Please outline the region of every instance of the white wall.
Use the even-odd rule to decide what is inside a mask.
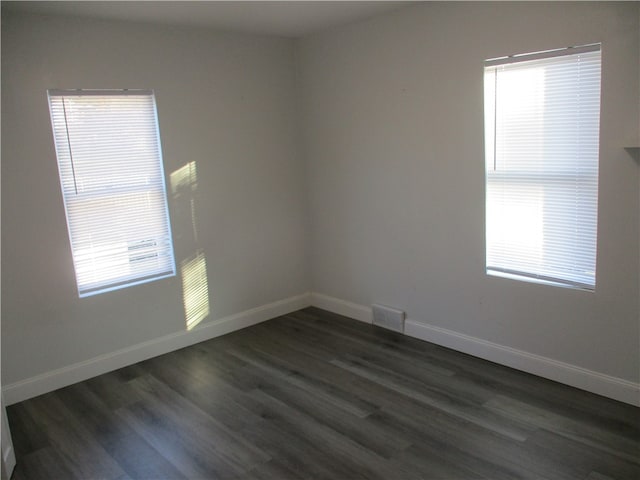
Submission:
[[[308,37],[297,46],[312,224],[311,251],[313,291],[360,305],[377,302],[403,308],[414,323],[434,326],[546,359],[636,384],[639,380],[639,178],[639,166],[624,149],[626,139],[637,137],[639,125],[639,3],[451,3],[423,3],[367,22]],[[543,50],[602,41],[602,95],[597,286],[595,294],[486,276],[484,267],[483,59]]]
[[[193,238],[189,200],[170,198],[170,209],[178,264],[198,247],[206,253],[211,313],[203,325],[308,291],[303,165],[296,150],[293,40],[255,36],[212,33],[200,30],[7,14],[2,16],[2,383],[6,386],[185,330],[180,276],[84,299],[77,296],[50,124],[46,93],[48,88],[155,88],[167,180],[171,172],[190,162],[197,161],[198,189],[194,195],[199,234],[198,242]]]
[[[640,179],[638,164],[621,148],[639,132],[639,4],[470,3],[424,3],[369,21],[306,38],[294,44],[291,40],[168,27],[4,14],[2,20],[2,385],[14,386],[9,403],[100,371],[91,365],[115,368],[142,344],[145,355],[244,325],[309,301],[308,290],[350,302],[339,304],[348,312],[378,301],[405,309],[414,325],[426,325],[497,344],[631,383],[639,382],[639,285]],[[484,216],[482,63],[485,58],[594,42],[603,43],[603,79],[597,291],[589,293],[511,281],[484,275]],[[200,247],[206,252],[211,312],[199,334],[185,340],[180,277],[79,300],[76,292],[46,99],[46,88],[84,88],[153,88],[156,92],[167,176],[190,161],[198,162],[198,189],[194,195],[200,236],[194,240],[187,200],[169,199],[178,263]],[[331,308],[326,296],[314,295],[311,301]]]

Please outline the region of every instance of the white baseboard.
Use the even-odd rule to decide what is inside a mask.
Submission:
[[[16,464],[16,457],[12,445],[9,445],[3,453],[2,458],[2,464],[0,467],[2,470],[2,478],[10,479],[15,468]]]
[[[93,377],[120,368],[228,333],[307,307],[311,304],[309,292],[300,295],[281,300],[222,318],[209,323],[202,324],[190,331],[182,331],[138,344],[84,361],[3,386],[2,390],[6,405],[10,405]]]
[[[442,328],[423,323],[412,319],[406,319],[404,333],[409,336],[423,340],[529,373],[633,405],[640,406],[640,384],[548,358]],[[311,304],[316,307],[359,320],[371,323],[371,308],[313,292],[311,296]]]
[[[314,292],[292,297],[222,318],[199,326],[190,331],[183,331],[145,342],[4,386],[2,390],[6,405],[10,405],[104,373],[244,328],[311,305],[367,323],[372,323],[372,308]],[[407,319],[405,323],[405,334],[481,358],[640,407],[640,384],[494,343],[442,328]]]
[[[15,466],[15,456],[12,445],[8,445],[3,450],[2,457],[2,461],[3,461],[5,466],[9,466],[11,471],[12,471],[14,466]]]
[[[372,323],[372,308],[364,306],[319,293],[313,292],[311,294],[311,305],[315,307],[367,323]]]

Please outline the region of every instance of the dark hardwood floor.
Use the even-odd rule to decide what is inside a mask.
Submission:
[[[311,479],[575,479],[579,480],[640,479],[640,409],[313,308],[307,309],[85,381],[7,408],[18,462],[13,479]]]

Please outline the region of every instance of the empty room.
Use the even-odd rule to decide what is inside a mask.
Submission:
[[[1,317],[2,479],[389,479],[537,479],[616,480],[640,478],[640,2],[17,2],[1,2]]]

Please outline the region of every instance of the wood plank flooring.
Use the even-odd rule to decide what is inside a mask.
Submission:
[[[18,464],[13,479],[297,479],[552,479],[583,480],[640,479],[640,409],[313,308],[307,309],[119,370],[8,407],[8,413]]]

